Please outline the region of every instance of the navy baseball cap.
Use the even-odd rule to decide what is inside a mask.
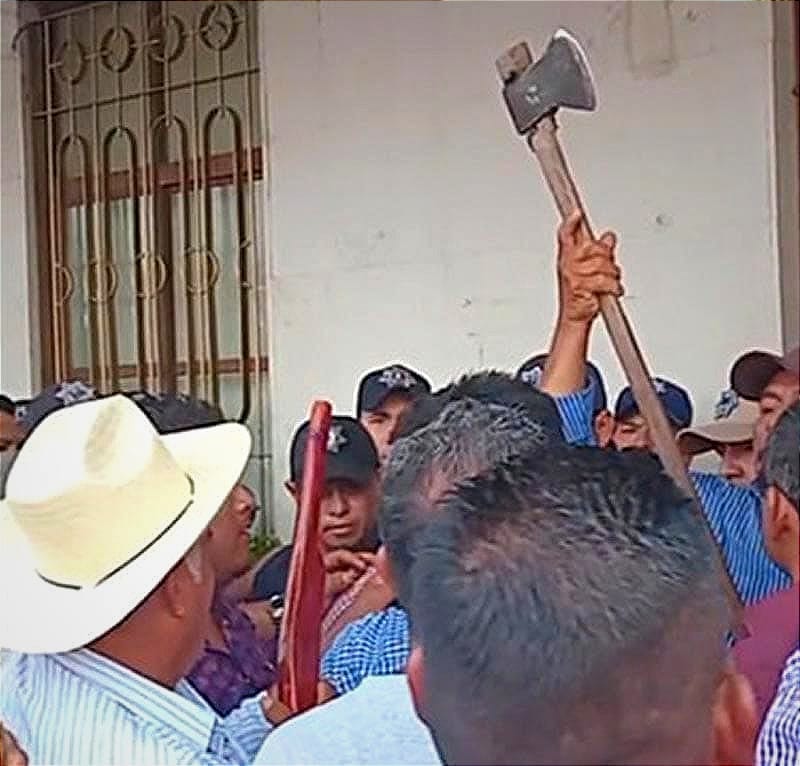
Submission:
[[[525,361],[517,371],[515,377],[532,386],[538,388],[541,380],[548,355],[547,353],[541,353]],[[598,368],[591,362],[587,361],[587,385],[592,383],[594,387],[593,410],[592,414],[596,415],[607,408],[607,392],[602,376]]]
[[[372,439],[360,422],[350,416],[334,416],[331,421],[327,449],[325,473],[325,481],[345,480],[361,486],[367,485],[378,476],[380,461]],[[293,435],[290,451],[290,480],[296,483],[301,482],[310,423],[306,420]]]
[[[676,384],[662,378],[653,378],[652,382],[657,395],[669,419],[673,425],[681,429],[688,428],[691,424],[693,416],[693,407],[688,392]],[[639,407],[634,397],[630,387],[625,387],[617,398],[614,415],[617,420],[624,420],[635,415],[639,414]]]
[[[160,434],[176,433],[191,429],[220,424],[225,421],[222,411],[219,407],[204,400],[195,398],[179,393],[171,393],[153,394],[146,391],[133,391],[124,393],[147,415]]]
[[[377,410],[390,395],[399,393],[414,398],[431,392],[431,385],[427,379],[417,372],[401,364],[395,364],[367,373],[361,380],[358,387],[356,407],[357,417],[361,416],[363,412],[369,412]]]
[[[36,396],[28,401],[17,403],[16,412],[16,418],[27,435],[43,420],[51,413],[64,407],[98,398],[97,393],[93,387],[79,380],[56,383],[49,386]]]

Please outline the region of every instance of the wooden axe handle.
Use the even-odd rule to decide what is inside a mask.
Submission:
[[[640,412],[647,424],[655,449],[666,471],[679,487],[693,499],[699,514],[701,506],[662,406],[655,390],[630,324],[617,297],[612,295],[603,295],[600,300],[600,310],[613,345],[631,387]],[[574,210],[580,209],[583,215],[582,226],[585,234],[594,239],[592,231],[558,139],[555,118],[550,116],[540,121],[528,137],[529,144],[537,158],[562,218],[566,219]],[[722,577],[729,601],[739,621],[742,604],[730,578],[721,553],[705,516],[701,513],[705,526],[718,551]]]
[[[320,504],[324,485],[328,437],[331,423],[331,405],[325,401],[315,401],[312,406],[305,452],[299,502],[286,595],[286,604],[281,635],[279,658],[280,671],[279,698],[295,714],[316,705],[320,657],[319,651],[323,609],[325,574],[319,535]]]

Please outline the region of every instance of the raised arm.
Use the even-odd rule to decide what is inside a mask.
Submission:
[[[541,390],[555,397],[573,393],[585,388],[587,350],[591,328],[600,310],[599,296],[605,294],[621,296],[623,292],[620,279],[620,271],[615,262],[616,236],[611,232],[605,232],[598,241],[590,239],[582,232],[580,211],[575,211],[558,229],[558,314],[540,387]]]

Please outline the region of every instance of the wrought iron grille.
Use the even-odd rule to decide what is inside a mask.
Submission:
[[[261,184],[265,176],[257,49],[256,2],[90,2],[42,17],[24,27],[18,40],[25,65],[24,91],[32,151],[32,190],[35,203],[43,382],[74,377],[87,379],[103,392],[139,388],[154,391],[180,391],[218,403],[228,416],[251,424],[261,448],[257,457],[266,462],[267,378],[265,289],[263,275]],[[258,481],[265,490],[265,470]]]

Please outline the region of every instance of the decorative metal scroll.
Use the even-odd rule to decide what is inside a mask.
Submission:
[[[36,238],[31,248],[38,261],[39,309],[44,384],[77,376],[104,392],[135,389],[184,392],[217,403],[228,417],[248,422],[256,440],[248,481],[265,496],[269,493],[266,309],[262,219],[258,211],[265,160],[260,112],[256,17],[257,2],[73,2],[23,26],[15,43],[23,62],[26,117],[31,149],[31,197],[35,203]]]
[[[40,258],[42,335],[47,379],[86,378],[102,391],[130,388],[184,391],[221,405],[228,415],[244,421],[264,406],[267,369],[260,242],[257,201],[263,170],[262,137],[257,98],[259,77],[256,47],[256,4],[244,2],[108,2],[71,6],[27,25],[19,40],[26,67],[26,97],[34,151],[34,195],[37,202],[38,236],[35,249]]]

